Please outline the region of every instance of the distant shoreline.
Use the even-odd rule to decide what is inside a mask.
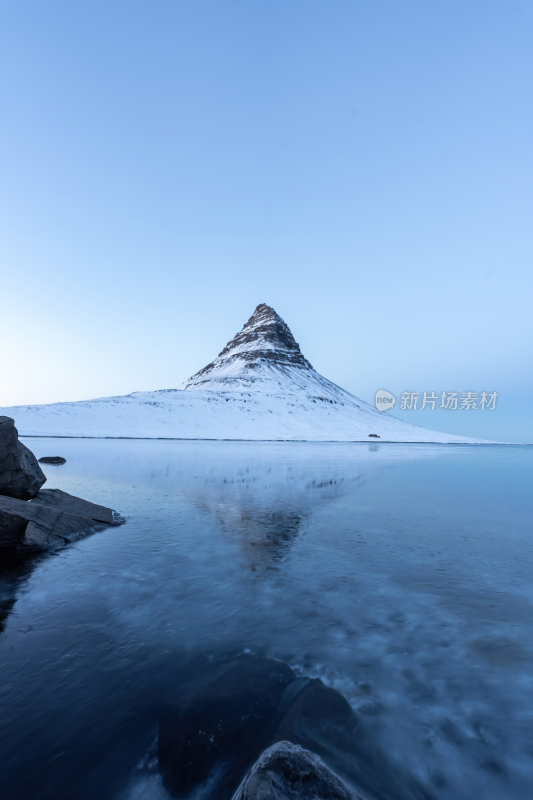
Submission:
[[[257,439],[233,438],[185,437],[159,437],[137,436],[113,436],[50,434],[29,434],[19,433],[20,438],[75,439],[108,440],[143,441],[159,441],[232,442],[255,443],[293,443],[358,445],[363,444],[371,445],[394,444],[422,446],[431,445],[461,447],[506,447],[510,446],[521,447],[533,446],[533,443],[501,442],[431,442],[384,440],[373,441],[361,440],[323,440],[301,439]]]

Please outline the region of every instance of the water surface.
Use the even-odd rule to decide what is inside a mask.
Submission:
[[[45,468],[49,485],[115,508],[127,517],[127,525],[100,532],[17,572],[0,573],[0,755],[0,783],[4,798],[166,798],[165,789],[142,765],[157,730],[157,718],[192,656],[246,651],[283,659],[303,674],[318,676],[345,694],[391,767],[414,775],[434,798],[522,800],[533,796],[533,628],[532,447],[513,447],[37,439],[25,440],[37,455],[64,455],[66,466]]]

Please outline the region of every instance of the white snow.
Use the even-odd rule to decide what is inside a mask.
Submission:
[[[381,441],[411,442],[474,442],[478,440],[432,431],[405,423],[384,412],[379,412],[373,407],[332,383],[318,373],[287,366],[273,367],[269,365],[260,368],[261,376],[254,370],[254,381],[241,372],[234,362],[226,371],[213,375],[209,389],[171,389],[77,402],[3,408],[0,413],[13,417],[21,435],[135,437],[160,438],[340,441],[372,441],[368,434],[378,434]],[[234,376],[235,387],[228,391],[224,378]]]

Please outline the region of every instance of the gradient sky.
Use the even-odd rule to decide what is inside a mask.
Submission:
[[[532,442],[533,244],[533,4],[484,0],[374,0],[108,1],[4,0],[0,3],[1,161],[0,200],[1,405],[69,400],[175,386],[214,357],[261,301],[273,305],[291,327],[306,356],[320,372],[371,403],[376,390],[497,390],[500,396],[497,412],[405,412],[402,418],[438,429],[499,439]]]

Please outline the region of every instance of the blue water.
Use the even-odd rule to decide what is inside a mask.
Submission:
[[[303,674],[316,675],[345,694],[392,769],[415,776],[433,797],[445,800],[527,800],[533,796],[533,448],[460,446],[78,440],[25,439],[36,455],[64,455],[68,461],[64,467],[45,467],[49,485],[115,508],[128,518],[124,526],[99,532],[21,570],[0,573],[0,600],[6,619],[0,638],[0,791],[3,798],[158,798],[167,797],[159,779],[142,765],[157,732],[157,720],[189,655],[244,650],[285,660]]]

